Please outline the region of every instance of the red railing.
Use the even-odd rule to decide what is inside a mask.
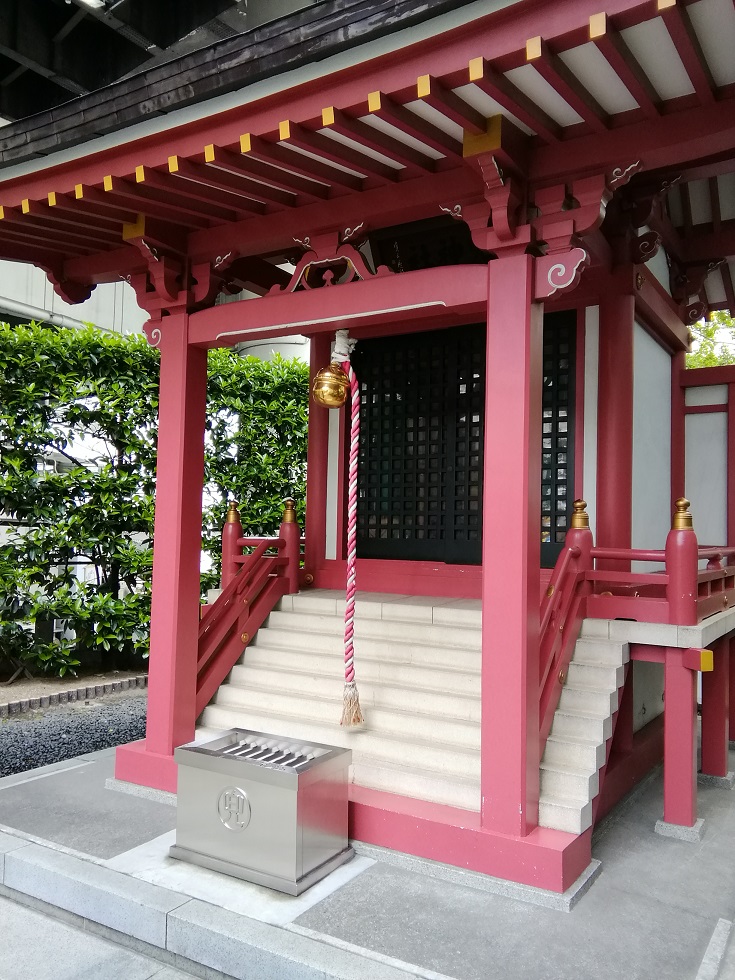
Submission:
[[[197,716],[204,709],[241,655],[244,649],[283,595],[298,591],[301,538],[295,519],[292,500],[287,500],[278,538],[243,537],[236,504],[230,506],[223,535],[222,570],[222,592],[214,603],[205,610],[200,623],[197,670]]]
[[[677,508],[664,550],[649,550],[594,547],[586,518],[584,501],[575,501],[572,524],[541,607],[540,644],[539,718],[542,741],[547,737],[583,618],[626,619],[644,622],[692,625],[735,604],[735,547],[699,547],[688,510],[689,503],[683,498],[677,501]],[[647,572],[630,571],[633,561],[663,564],[663,569]],[[707,568],[699,568],[701,561],[707,561]]]

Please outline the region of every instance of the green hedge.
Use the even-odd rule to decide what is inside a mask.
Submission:
[[[31,325],[13,328],[0,323],[0,512],[4,534],[0,541],[0,649],[59,675],[102,653],[110,667],[132,664],[148,652],[157,425],[159,353],[138,336],[124,337],[90,330],[76,331]],[[214,569],[203,577],[203,589],[215,583],[219,567],[219,541],[228,495],[239,499],[246,533],[273,534],[280,521],[283,497],[291,495],[301,504],[304,497],[308,391],[308,372],[305,364],[277,359],[269,363],[217,349],[209,354],[203,543]],[[29,632],[29,621],[63,619],[74,636],[55,643]]]

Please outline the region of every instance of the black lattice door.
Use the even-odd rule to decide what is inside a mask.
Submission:
[[[576,313],[570,310],[546,315],[544,319],[543,360],[541,517],[541,567],[553,567],[562,549],[571,514],[574,494],[574,435],[576,344]]]
[[[360,342],[352,358],[360,384],[360,439],[357,547],[359,557],[471,563],[481,562],[485,324]]]

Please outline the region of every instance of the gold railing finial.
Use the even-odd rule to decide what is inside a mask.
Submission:
[[[229,500],[226,518],[226,523],[239,523],[240,519],[240,515],[238,509],[238,502],[235,500]]]
[[[693,522],[691,513],[689,511],[690,501],[684,497],[680,497],[675,502],[675,511],[672,522],[672,530],[688,530],[693,529]]]
[[[295,501],[291,498],[286,498],[283,503],[284,503],[283,523],[296,523],[295,505]]]
[[[586,511],[587,502],[582,499],[578,499],[573,502],[573,513],[571,519],[571,529],[589,529],[589,517]]]

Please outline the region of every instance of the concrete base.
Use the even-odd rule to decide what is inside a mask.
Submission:
[[[729,771],[725,776],[717,776],[698,772],[697,779],[699,785],[705,785],[714,786],[730,790],[735,786],[735,771]]]
[[[699,818],[692,827],[670,823],[663,820],[657,820],[655,827],[655,832],[660,835],[688,842],[698,842],[702,840],[704,832],[704,818]]]
[[[571,910],[589,889],[600,873],[602,866],[600,861],[593,859],[585,870],[564,893],[555,893],[545,889],[514,882],[408,854],[356,841],[351,841],[355,853],[398,868],[489,893],[538,906],[567,912]]]
[[[177,795],[173,793],[110,777],[105,780],[105,789],[119,792],[175,807],[177,806]]]

